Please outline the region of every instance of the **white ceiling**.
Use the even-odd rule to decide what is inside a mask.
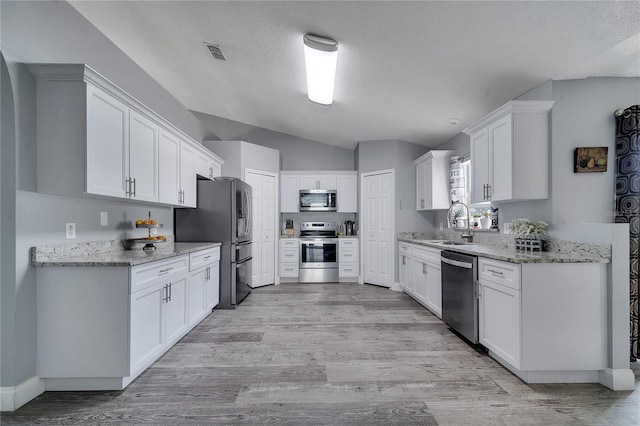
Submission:
[[[485,114],[547,80],[582,78],[589,76],[640,76],[640,1],[621,2],[559,1],[540,2],[428,1],[401,2],[331,1],[162,1],[69,1],[72,5],[148,73],[191,110],[350,149],[359,141],[398,139],[434,147],[442,143]],[[307,100],[302,37],[307,32],[335,39],[340,44],[334,105],[322,107]],[[213,60],[203,42],[220,45],[228,61]],[[461,120],[457,127],[446,122],[451,116]]]

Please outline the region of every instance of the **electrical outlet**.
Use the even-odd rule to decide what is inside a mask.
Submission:
[[[100,225],[103,226],[108,226],[108,212],[100,212]]]
[[[76,224],[74,223],[66,223],[66,239],[75,239],[76,237]]]

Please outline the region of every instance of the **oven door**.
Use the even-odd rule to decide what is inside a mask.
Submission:
[[[300,258],[299,265],[300,269],[329,269],[338,267],[338,240],[334,238],[300,238]]]

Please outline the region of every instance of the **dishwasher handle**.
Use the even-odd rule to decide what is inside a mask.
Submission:
[[[445,257],[441,257],[441,261],[444,263],[451,265],[468,269],[472,269],[473,267],[473,263],[468,263],[446,258]]]

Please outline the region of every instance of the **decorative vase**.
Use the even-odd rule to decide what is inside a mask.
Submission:
[[[488,217],[481,217],[480,220],[481,229],[486,230],[490,229],[492,222],[490,218]]]

